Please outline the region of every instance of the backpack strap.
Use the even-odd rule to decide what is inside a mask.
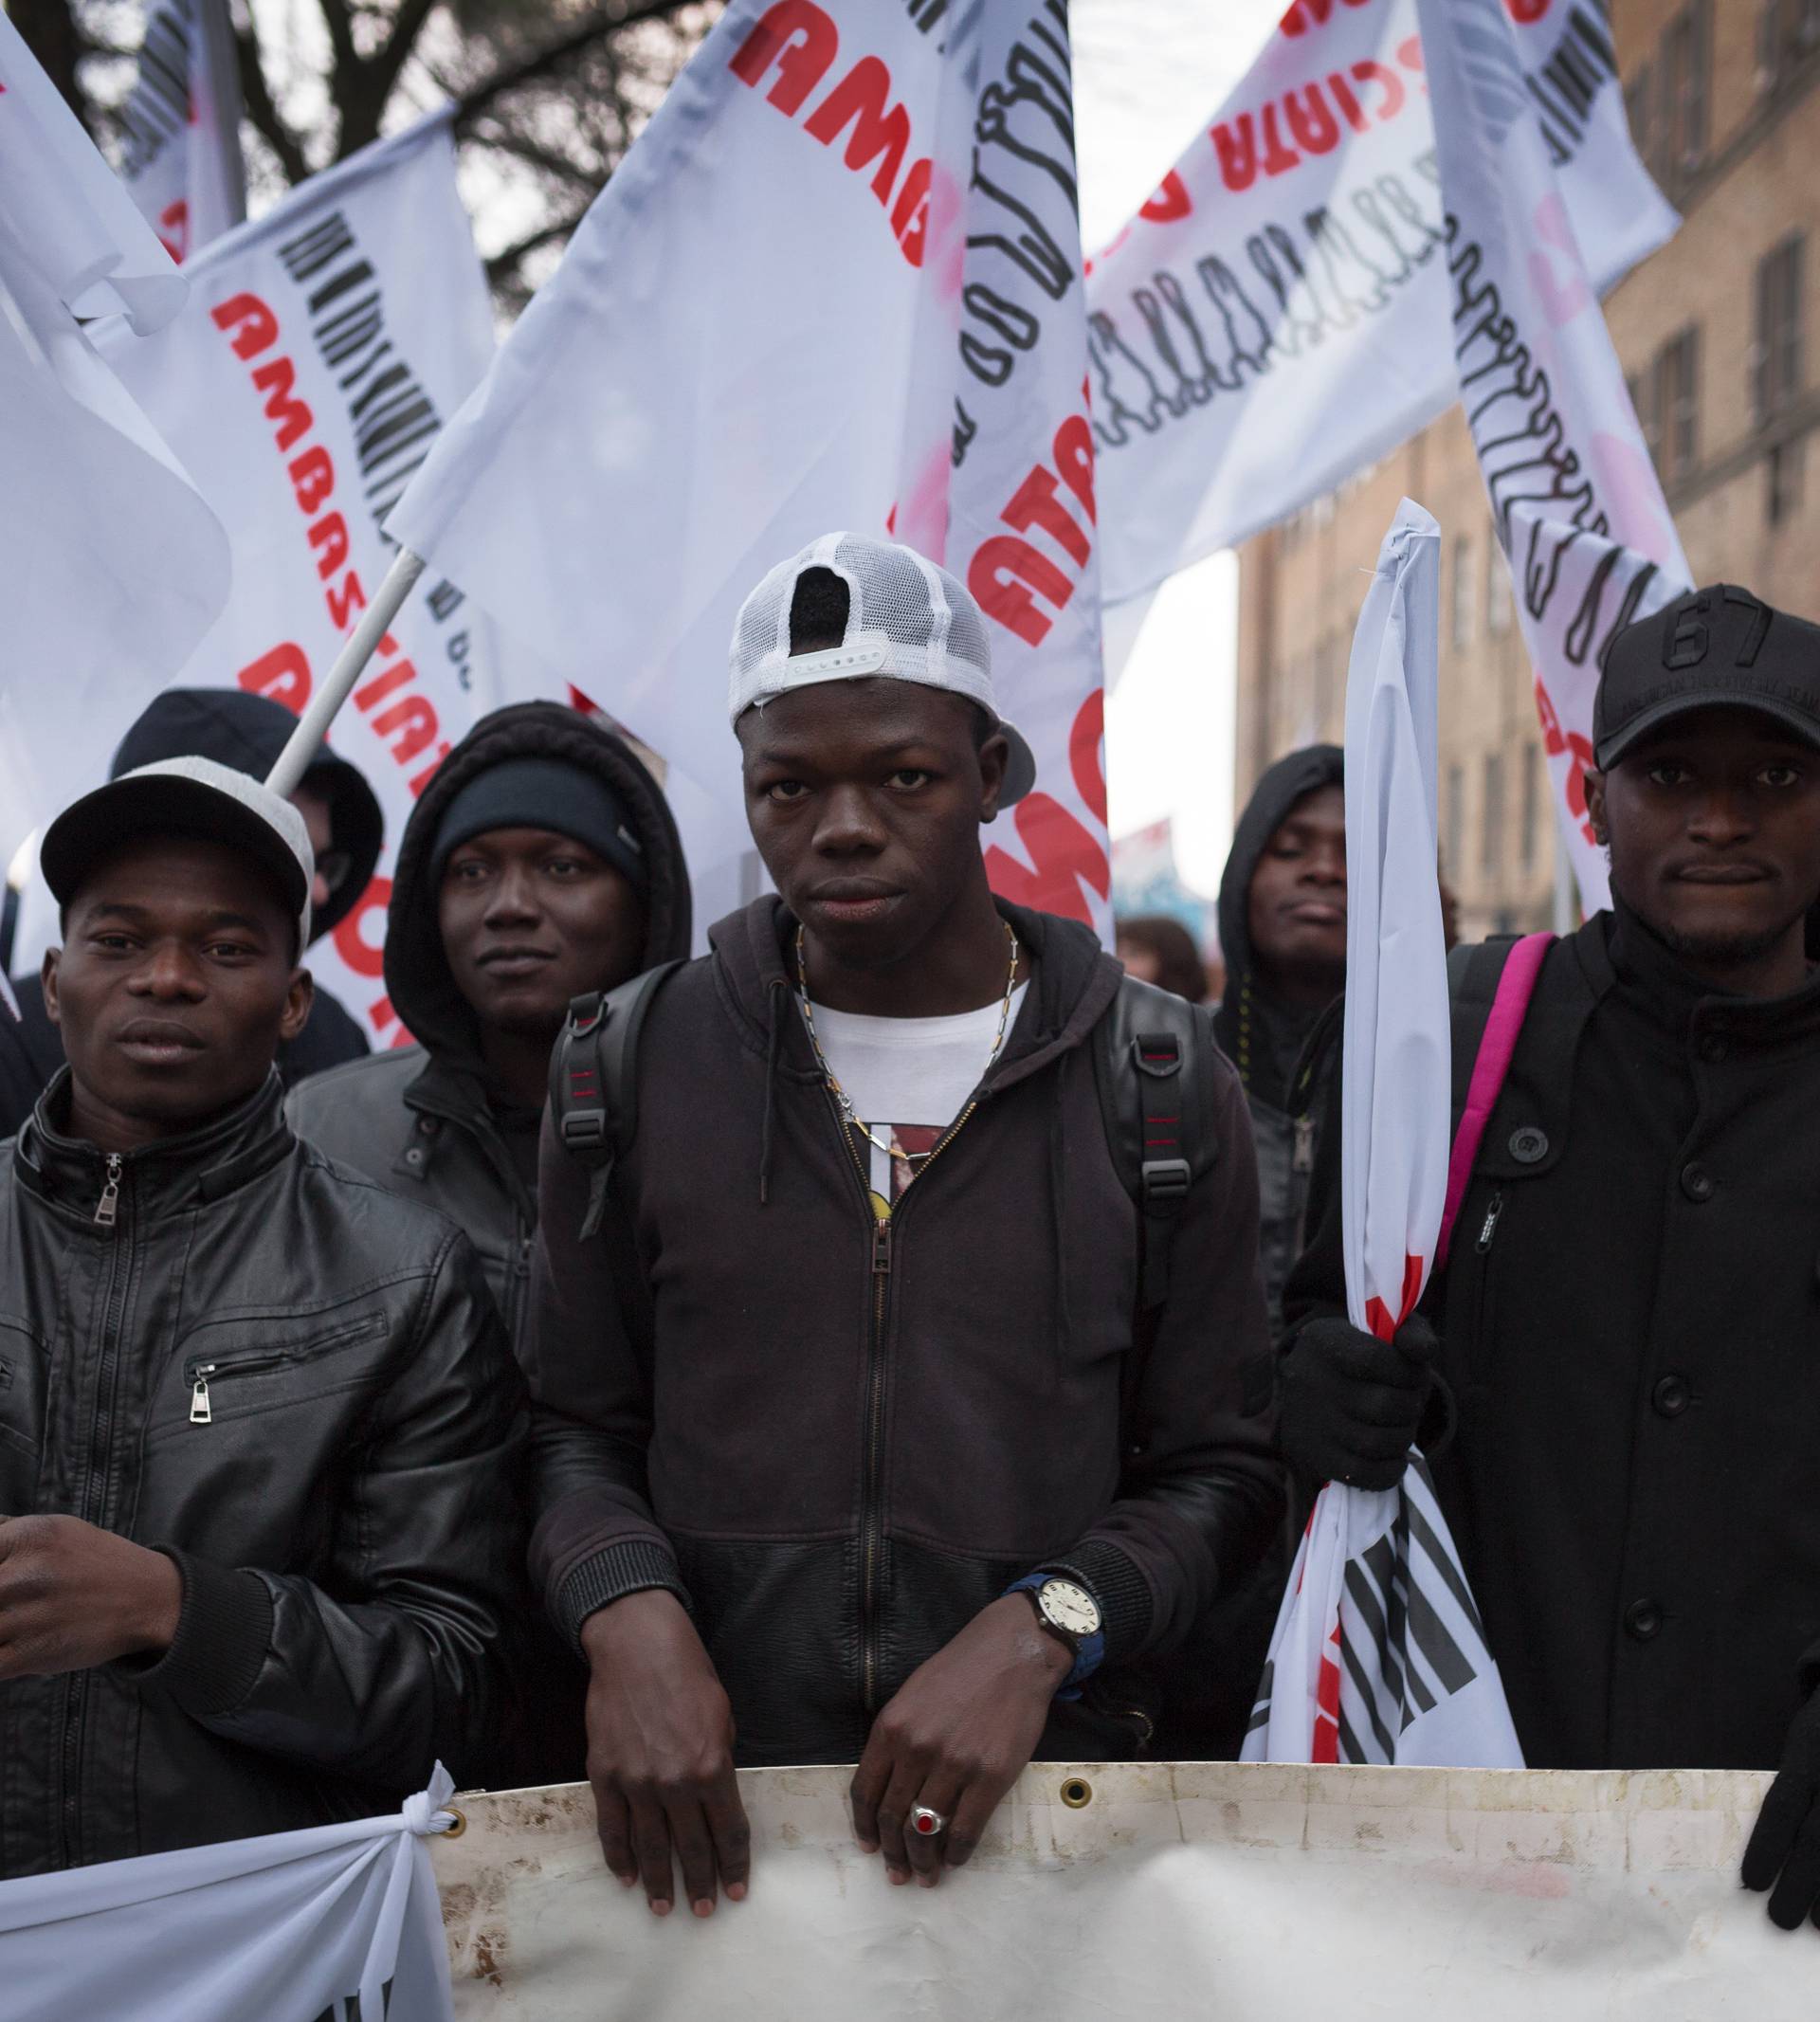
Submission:
[[[1453,1140],[1435,1269],[1446,1266],[1452,1235],[1488,1121],[1503,1086],[1544,959],[1556,938],[1547,932],[1528,936],[1502,948],[1502,966],[1480,1035],[1462,1117]],[[1449,985],[1456,1003],[1469,996],[1467,984],[1477,949],[1456,949],[1449,957]]]
[[[676,960],[654,968],[610,993],[592,992],[572,999],[565,1024],[551,1056],[550,1105],[553,1127],[565,1149],[589,1174],[589,1194],[578,1236],[585,1241],[598,1231],[612,1170],[633,1142],[637,1121],[637,1046],[642,1026],[660,987],[683,963]]]
[[[1116,1168],[1140,1216],[1140,1313],[1155,1314],[1167,1302],[1173,1245],[1178,1217],[1194,1179],[1210,1168],[1217,1153],[1207,1120],[1206,1065],[1213,1045],[1203,1014],[1178,997],[1128,977],[1094,1032],[1093,1060],[1104,1128]]]

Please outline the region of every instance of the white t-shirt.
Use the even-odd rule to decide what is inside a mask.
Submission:
[[[876,1206],[894,1203],[922,1161],[886,1155],[880,1145],[892,1142],[901,1155],[930,1152],[980,1084],[999,1026],[1002,999],[966,1013],[926,1018],[885,1017],[837,1011],[811,1001],[814,1029],[825,1060],[851,1101],[855,1113],[879,1141],[869,1147],[871,1181]],[[1016,1024],[1028,983],[1014,990],[1005,1022],[1007,1039]]]

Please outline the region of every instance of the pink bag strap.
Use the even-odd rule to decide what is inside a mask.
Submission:
[[[1502,972],[1473,1068],[1465,1109],[1452,1145],[1435,1268],[1446,1266],[1452,1235],[1489,1119],[1504,1084],[1517,1042],[1545,957],[1556,937],[1546,931],[1522,938],[1512,945]]]

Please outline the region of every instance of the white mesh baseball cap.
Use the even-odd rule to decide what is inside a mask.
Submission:
[[[746,709],[795,689],[835,680],[886,676],[961,694],[981,706],[1011,747],[999,806],[1012,806],[1035,785],[1036,763],[1028,742],[995,707],[987,626],[977,602],[957,579],[907,546],[839,531],[823,537],[768,573],[739,609],[730,648],[729,719],[736,722]],[[798,580],[810,568],[828,569],[845,581],[850,593],[846,632],[840,647],[792,656],[789,619]]]
[[[270,874],[297,920],[299,955],[309,941],[314,857],[303,817],[289,802],[248,774],[204,757],[185,756],[155,762],[125,774],[70,804],[49,826],[41,844],[40,862],[46,883],[61,906],[69,902],[90,867],[120,845],[141,834],[179,834],[217,842],[245,853]]]

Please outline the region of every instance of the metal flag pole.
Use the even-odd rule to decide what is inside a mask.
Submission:
[[[331,723],[425,568],[425,559],[401,547],[384,579],[321,684],[317,688],[264,783],[273,792],[288,797],[315,758]]]

